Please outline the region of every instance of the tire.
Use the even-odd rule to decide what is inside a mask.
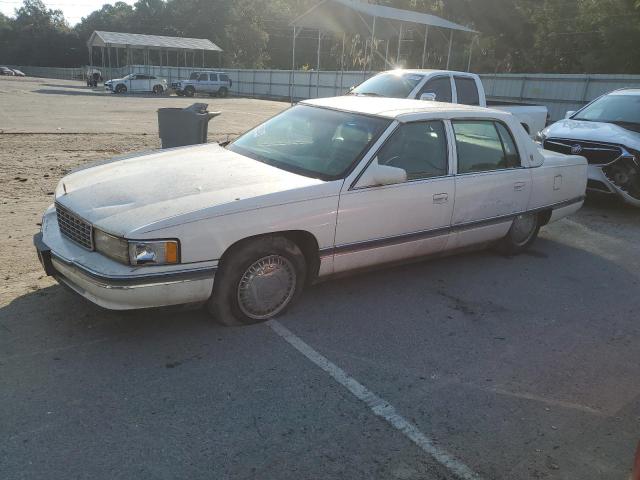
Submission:
[[[189,86],[184,89],[184,95],[188,97],[193,97],[195,94],[195,90],[193,87]]]
[[[536,214],[524,214],[516,217],[513,221],[511,228],[507,234],[498,244],[498,249],[503,253],[509,255],[517,255],[527,250],[537,237],[541,226],[540,215]]]
[[[226,254],[216,275],[212,294],[207,303],[207,309],[218,322],[226,326],[248,325],[268,320],[283,312],[300,294],[306,281],[307,269],[304,255],[296,244],[281,236],[270,235],[241,243]]]
[[[181,97],[185,95],[184,94],[182,91],[176,91],[176,95]]]
[[[217,94],[219,97],[224,98],[228,96],[228,90],[226,87],[222,87],[218,90]]]
[[[118,85],[117,85],[114,91],[118,94],[122,94],[127,92],[127,88],[126,85],[120,84]]]
[[[155,85],[152,90],[152,93],[155,95],[162,95],[164,91],[162,85]]]

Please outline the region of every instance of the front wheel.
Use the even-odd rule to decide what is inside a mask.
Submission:
[[[286,238],[279,236],[266,236],[241,244],[233,249],[223,261],[216,275],[212,294],[206,307],[219,323],[229,326],[258,323],[270,319],[283,312],[300,294],[306,281],[307,268],[304,256],[297,245]]]
[[[534,242],[538,235],[540,228],[540,218],[538,214],[523,214],[517,216],[513,221],[512,225],[508,233],[498,244],[499,249],[504,253],[510,255],[518,254],[524,251]]]
[[[157,95],[161,95],[162,94],[164,90],[162,86],[163,85],[155,85],[152,90],[153,94]]]
[[[192,87],[186,87],[184,91],[185,96],[189,97],[193,97],[195,94],[195,89]]]

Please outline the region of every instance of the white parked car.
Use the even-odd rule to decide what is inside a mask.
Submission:
[[[587,188],[591,191],[614,195],[629,204],[640,208],[640,89],[620,89],[598,98],[577,112],[568,112],[566,119],[557,122],[540,132],[538,139],[545,149],[565,153],[579,154],[587,158],[589,163],[588,184]]]
[[[136,73],[132,73],[120,79],[113,79],[104,82],[105,89],[118,94],[129,92],[136,93],[151,92],[158,95],[164,93],[167,89],[167,80],[151,75]]]
[[[46,272],[93,302],[110,309],[132,309],[203,301],[222,324],[247,323],[268,319],[283,311],[307,284],[319,278],[381,264],[415,259],[473,245],[498,243],[507,253],[518,253],[534,242],[540,227],[579,210],[584,200],[587,164],[584,158],[539,150],[512,114],[477,107],[410,100],[350,96],[304,101],[261,124],[228,145],[208,144],[145,154],[87,168],[64,177],[56,188],[55,203],[45,211],[41,233],[33,238]]]
[[[368,79],[350,91],[352,95],[392,97],[455,103],[493,108],[511,113],[518,118],[527,132],[532,137],[547,125],[548,110],[545,106],[505,101],[487,100],[482,82],[478,75],[470,73],[445,70],[417,70],[397,69],[397,70],[382,72]]]

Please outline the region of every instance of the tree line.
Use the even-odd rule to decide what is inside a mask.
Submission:
[[[469,54],[472,53],[472,70],[481,73],[640,73],[640,0],[377,0],[379,4],[433,14],[470,27],[481,33],[474,42],[469,34],[455,32],[451,68],[466,69]],[[69,25],[61,11],[47,8],[41,0],[25,0],[12,17],[0,14],[0,64],[70,67],[88,64],[86,41],[94,30],[203,38],[208,38],[224,50],[223,66],[240,68],[291,68],[291,20],[316,4],[318,0],[138,0],[133,6],[120,2],[97,9],[74,26]],[[344,60],[345,69],[383,69],[386,44],[380,40],[373,46],[377,54],[371,61],[366,55],[372,50],[365,39],[351,34],[346,37],[345,57],[342,57],[342,35],[326,34],[322,39],[321,69],[338,69]],[[413,26],[406,30],[402,47],[401,63],[412,68],[421,64],[423,51],[423,27]],[[448,33],[433,28],[429,34],[426,67],[444,68],[448,47]],[[298,38],[296,68],[316,68],[317,32],[303,31]],[[388,51],[397,52],[397,40],[391,39]]]

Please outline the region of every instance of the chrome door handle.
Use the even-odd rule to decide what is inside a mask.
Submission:
[[[448,201],[448,194],[446,193],[442,193],[438,194],[434,194],[433,197],[433,202],[434,204],[438,204],[447,203]]]
[[[514,185],[514,190],[517,191],[522,191],[524,188],[526,184],[525,182],[516,182]]]

